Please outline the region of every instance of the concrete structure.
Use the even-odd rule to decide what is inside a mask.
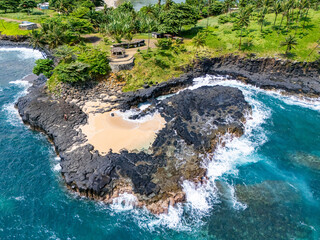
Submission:
[[[19,28],[22,30],[30,30],[37,29],[38,27],[36,23],[29,22],[27,21],[23,21],[20,25],[19,23]]]
[[[125,49],[120,47],[114,47],[111,49],[111,53],[112,57],[117,58],[124,58],[125,56]]]
[[[120,47],[121,48],[126,48],[126,49],[139,47],[144,46],[145,46],[145,40],[135,40],[130,42],[126,42],[118,43],[113,45],[114,48]]]

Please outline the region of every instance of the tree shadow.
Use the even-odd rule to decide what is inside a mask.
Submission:
[[[193,27],[187,30],[182,30],[181,32],[181,36],[185,38],[191,38],[195,37],[198,33],[204,29],[204,27],[200,26],[195,26],[197,27]]]
[[[313,30],[315,27],[315,25],[313,24],[308,23],[308,24],[304,26],[304,29],[312,31],[310,30]]]
[[[297,55],[298,54],[291,52],[287,52],[289,53],[279,54],[279,55],[284,58],[291,59],[291,60],[295,58]]]

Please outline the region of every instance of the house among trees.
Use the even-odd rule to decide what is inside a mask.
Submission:
[[[19,23],[19,28],[22,30],[30,30],[37,29],[38,27],[36,23],[34,23],[27,21],[23,21],[20,25]]]
[[[117,58],[124,58],[125,56],[125,49],[120,47],[114,47],[111,49],[111,53],[112,57]]]
[[[155,38],[162,38],[162,34],[157,32],[152,32],[152,37]]]
[[[49,2],[46,2],[38,4],[38,8],[42,10],[46,10],[49,9]]]

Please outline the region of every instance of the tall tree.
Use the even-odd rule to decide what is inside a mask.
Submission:
[[[19,1],[15,0],[0,0],[0,10],[4,10],[5,12],[5,13],[9,10],[14,11],[12,12],[16,12],[20,3]]]
[[[20,6],[21,8],[26,10],[28,13],[29,15],[30,13],[31,12],[33,8],[37,7],[37,3],[33,0],[22,0],[20,4]]]
[[[278,15],[281,13],[282,9],[281,1],[279,0],[275,0],[273,3],[273,10],[275,14],[274,25],[275,26]]]
[[[250,23],[250,16],[252,12],[252,8],[250,7],[246,7],[248,8],[241,8],[238,14],[237,20],[236,22],[237,26],[241,29],[239,45],[239,50],[241,50],[242,41],[242,37],[243,29],[248,27]]]

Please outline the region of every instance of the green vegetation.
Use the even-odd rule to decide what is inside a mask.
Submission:
[[[33,70],[33,73],[37,75],[40,75],[42,73],[48,78],[50,78],[52,74],[52,72],[54,68],[54,64],[53,60],[49,59],[40,59],[36,61],[36,65]]]
[[[124,86],[123,91],[131,91],[136,89],[141,88],[145,85],[153,85],[162,82],[166,81],[174,77],[178,77],[180,75],[184,72],[186,68],[192,66],[195,52],[193,47],[189,45],[189,46],[169,40],[165,39],[158,40],[158,49],[153,49],[148,52],[146,50],[140,51],[136,56],[135,65],[133,69],[129,71],[124,71],[117,73],[118,78],[126,82],[125,88]],[[209,51],[205,51],[203,52],[198,52],[199,55],[204,56],[208,56],[212,53]]]
[[[19,23],[15,22],[8,22],[0,19],[0,33],[6,35],[10,35],[14,36],[21,35],[28,35],[30,31],[20,30],[19,27]]]
[[[12,12],[8,13],[0,12],[0,18],[2,17],[6,19],[12,19],[22,21],[28,21],[38,23],[40,23],[54,15],[58,15],[52,10],[42,10],[35,9],[29,14],[26,12]]]
[[[103,11],[95,12],[95,6],[101,4],[101,0],[50,0],[50,10],[44,11],[34,10],[34,0],[0,0],[0,8],[3,12],[0,17],[30,20],[41,24],[41,29],[30,32],[30,40],[34,48],[48,48],[54,51],[55,55],[59,60],[54,70],[46,69],[51,64],[39,61],[34,72],[50,75],[49,85],[51,90],[61,82],[84,82],[90,80],[107,79],[110,71],[107,53],[114,42],[130,41],[134,38],[145,39],[147,46],[143,51],[139,51],[136,55],[135,67],[130,71],[124,71],[115,75],[118,79],[127,81],[124,90],[133,90],[148,84],[154,84],[179,75],[199,58],[235,54],[246,56],[287,58],[300,61],[314,61],[319,59],[320,31],[320,0],[192,0],[187,0],[183,3],[175,3],[171,0],[166,0],[161,6],[161,0],[157,4],[145,6],[138,11],[134,10],[133,5],[129,2],[125,2],[115,9],[105,7]],[[170,39],[160,39],[154,49],[154,41],[150,41],[152,31],[167,33],[185,38],[183,42],[177,42]],[[14,22],[14,26],[5,28],[0,25],[0,30],[9,35],[24,34],[28,32],[18,30],[18,24]],[[87,38],[99,38],[104,41],[90,42]],[[10,24],[2,21],[3,25]]]
[[[320,10],[308,9],[308,19],[300,18],[297,22],[297,14],[302,15],[297,8],[294,12],[294,16],[290,16],[291,22],[287,23],[286,14],[283,18],[282,14],[268,13],[264,16],[264,21],[262,31],[260,22],[258,17],[257,12],[253,11],[250,16],[248,27],[239,28],[239,20],[242,14],[240,8],[239,12],[224,14],[218,17],[211,17],[207,19],[200,20],[196,26],[185,27],[182,33],[185,37],[193,38],[199,32],[207,32],[206,42],[208,48],[215,50],[217,55],[230,54],[228,53],[241,54],[249,54],[253,53],[260,57],[288,57],[295,60],[302,61],[316,61],[319,57],[318,50],[311,51],[315,48],[317,49],[317,43],[320,39]],[[290,55],[283,55],[286,51],[286,47],[281,45],[290,35],[294,36],[296,40],[296,44]],[[209,22],[209,27],[207,28],[207,22]]]
[[[49,84],[51,84],[50,89],[54,89],[56,85],[60,82],[71,83],[84,82],[88,80],[99,80],[99,78],[110,73],[110,68],[107,53],[102,51],[99,49],[87,46],[71,47],[65,45],[59,47],[55,49],[54,54],[58,61],[58,65],[53,69],[53,64],[52,60],[40,60],[36,61],[36,65],[34,69],[34,73],[38,75],[42,73],[50,79]]]

